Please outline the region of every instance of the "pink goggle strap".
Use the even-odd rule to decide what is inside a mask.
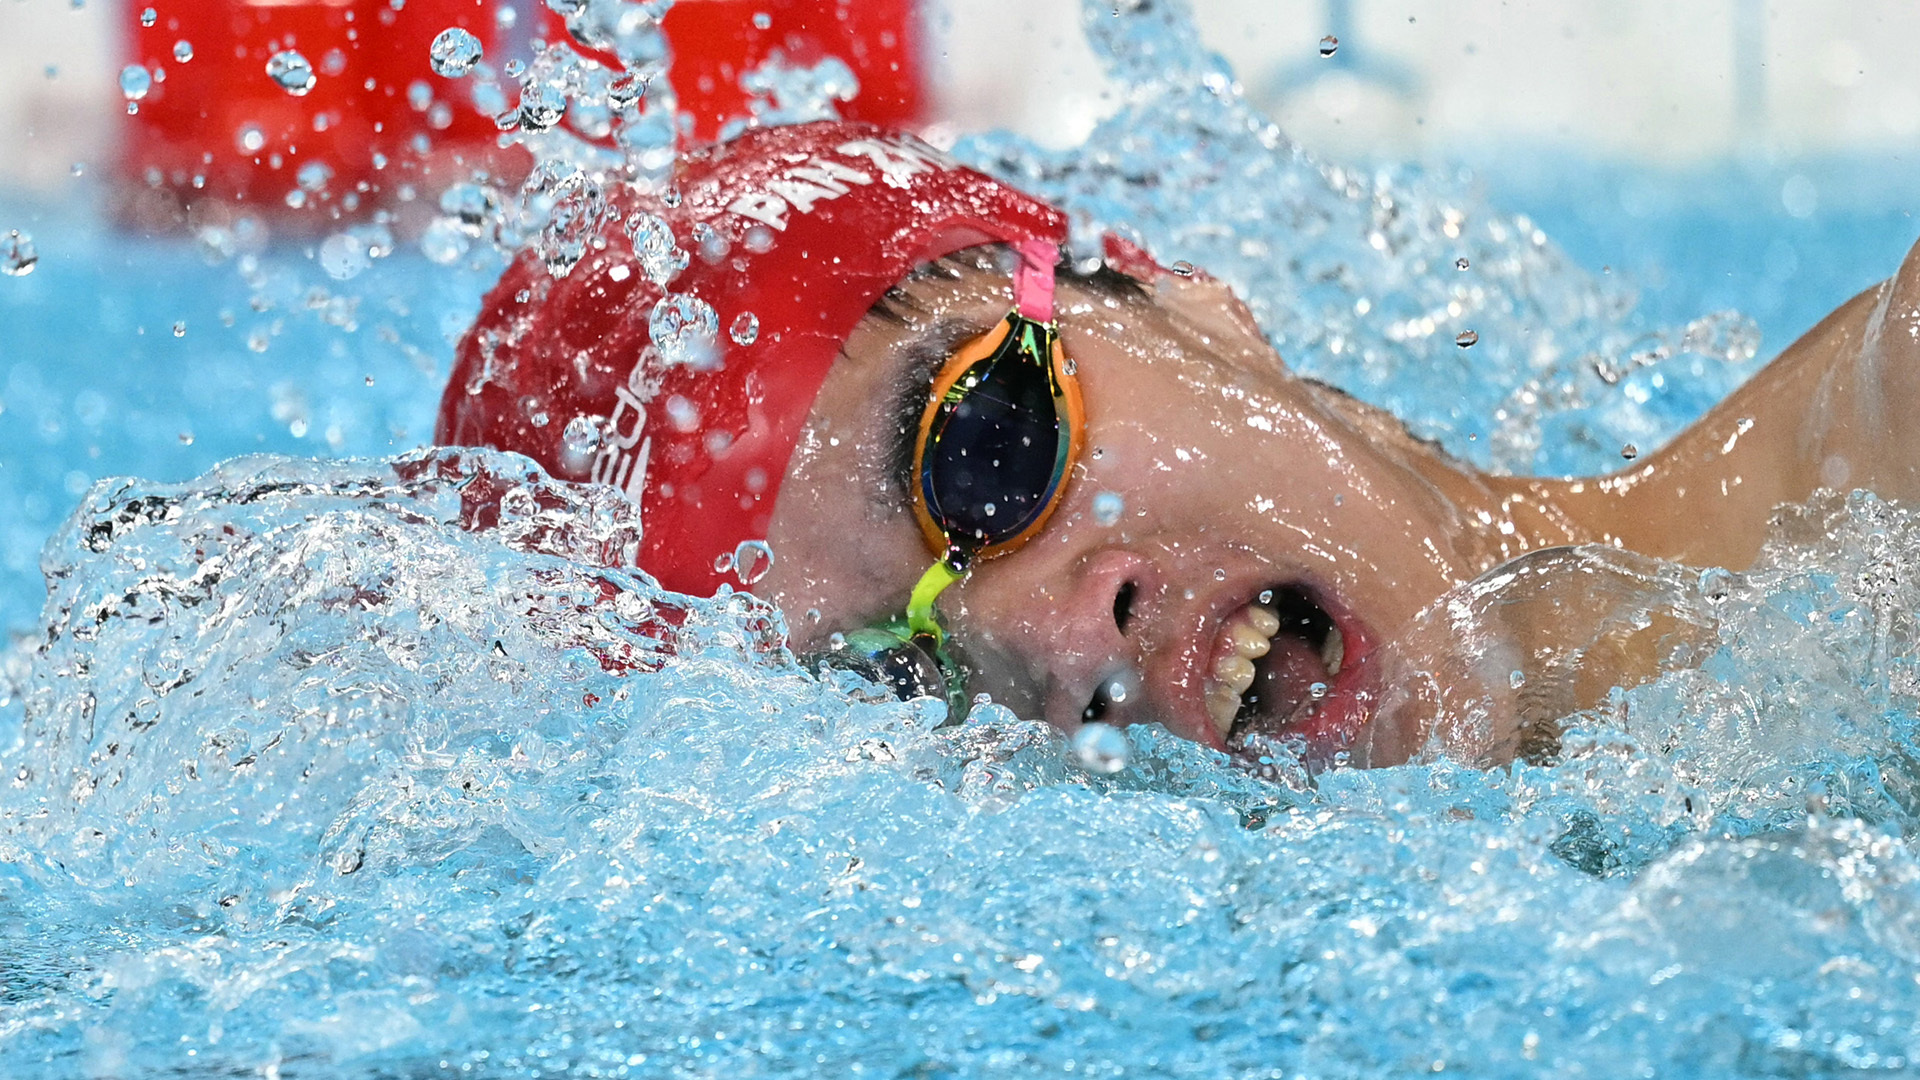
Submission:
[[[1046,240],[1032,239],[1019,242],[1015,247],[1021,262],[1014,279],[1014,304],[1017,311],[1026,318],[1038,323],[1049,324],[1054,320],[1055,266],[1059,253],[1058,246]]]

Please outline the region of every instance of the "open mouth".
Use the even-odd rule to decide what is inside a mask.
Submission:
[[[1336,621],[1304,590],[1296,586],[1278,586],[1262,591],[1254,600],[1227,615],[1217,635],[1205,691],[1207,714],[1221,740],[1229,743],[1254,733],[1278,737],[1295,730],[1329,696],[1348,660],[1346,638]]]

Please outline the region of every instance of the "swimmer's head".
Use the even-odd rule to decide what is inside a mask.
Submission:
[[[703,595],[736,578],[727,569],[739,544],[766,539],[782,477],[813,400],[848,336],[876,300],[920,263],[982,243],[1030,244],[1052,250],[1065,240],[1066,218],[1050,206],[958,163],[918,139],[865,125],[824,122],[753,130],[730,142],[685,155],[665,199],[614,192],[607,220],[587,255],[558,279],[531,251],[514,263],[486,299],[477,324],[462,340],[435,434],[440,442],[511,448],[535,459],[558,477],[619,485],[641,504],[644,535],[640,564],[671,589]]]
[[[616,483],[641,500],[647,541],[639,563],[670,587],[700,593],[740,579],[727,571],[738,543],[764,539],[776,558],[752,588],[787,611],[796,651],[820,648],[832,634],[898,618],[932,559],[914,466],[934,381],[960,348],[1006,321],[1035,246],[1064,242],[1060,213],[911,139],[842,124],[759,131],[686,161],[676,208],[617,199],[622,215],[642,209],[666,219],[691,259],[670,287],[711,305],[707,354],[690,356],[668,332],[690,314],[661,296],[620,231],[557,281],[531,256],[511,268],[465,341],[441,411],[440,440],[521,450],[563,477]],[[1043,528],[1008,553],[981,562],[940,597],[939,612],[973,691],[1070,730],[1093,718],[1120,725],[1153,720],[1192,740],[1221,747],[1248,733],[1302,737],[1325,753],[1362,737],[1372,648],[1440,593],[1533,544],[1513,504],[1375,411],[1288,372],[1243,305],[1218,281],[1163,271],[1133,248],[1109,245],[1107,266],[1087,274],[1062,265],[1050,306],[1085,405],[1078,450]],[[1376,762],[1402,758],[1412,746],[1363,745]]]

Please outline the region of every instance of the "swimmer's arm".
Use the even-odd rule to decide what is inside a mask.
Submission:
[[[1803,501],[1818,488],[1867,488],[1894,500],[1920,499],[1920,423],[1914,423],[1915,403],[1920,400],[1920,248],[1917,244],[1894,279],[1866,291],[1840,307],[1673,442],[1635,467],[1601,479],[1567,482],[1567,501],[1597,534],[1642,552],[1691,564],[1746,568],[1758,552],[1775,506]]]

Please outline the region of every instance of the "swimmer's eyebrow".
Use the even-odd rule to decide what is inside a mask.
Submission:
[[[938,320],[915,340],[901,348],[886,405],[886,438],[883,444],[881,467],[897,495],[908,498],[912,491],[912,462],[920,421],[925,411],[931,386],[937,373],[960,345],[984,331],[969,320],[951,317]]]

